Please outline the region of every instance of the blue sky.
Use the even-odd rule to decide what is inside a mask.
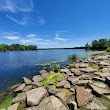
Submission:
[[[87,42],[91,44],[91,41],[95,39],[106,38],[110,38],[110,0],[0,0],[0,43],[12,44],[13,43],[18,43],[26,45],[33,44],[38,45],[39,48],[66,47],[84,46]]]

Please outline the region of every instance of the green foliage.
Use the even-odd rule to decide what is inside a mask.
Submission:
[[[74,54],[73,54],[69,56],[68,59],[70,62],[76,62],[77,58],[78,60],[78,55]]]
[[[59,78],[63,77],[63,74],[59,72],[58,73],[50,74],[46,77],[48,78],[45,78],[42,82],[43,85],[48,86],[50,83],[54,85],[57,83],[57,78]]]
[[[109,47],[105,50],[108,52],[110,52],[110,47]]]
[[[37,46],[35,45],[28,45],[28,46],[17,44],[8,45],[4,44],[0,44],[0,51],[11,51],[24,50],[37,50]]]
[[[49,66],[49,69],[52,70],[59,70],[61,68],[60,64],[53,64]]]
[[[110,39],[108,39],[104,38],[106,39],[101,39],[92,41],[92,49],[105,49],[110,46]]]
[[[0,104],[0,109],[6,108],[10,106],[12,103],[13,97],[11,96],[9,96],[5,101]]]
[[[87,43],[85,46],[86,51],[87,50],[90,50],[91,48],[90,44]]]
[[[100,64],[99,66],[99,70],[104,68],[104,65]]]

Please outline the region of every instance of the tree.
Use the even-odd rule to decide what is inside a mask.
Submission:
[[[86,51],[87,50],[90,50],[91,48],[90,44],[87,43],[85,46]]]

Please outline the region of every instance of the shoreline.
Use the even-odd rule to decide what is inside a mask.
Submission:
[[[110,94],[110,90],[109,86],[110,82],[109,75],[110,77],[110,53],[103,52],[105,53],[99,53],[95,55],[90,56],[89,58],[85,59],[84,60],[80,59],[75,63],[69,64],[65,67],[61,68],[62,67],[57,67],[57,69],[52,70],[48,69],[44,70],[46,69],[40,71],[40,75],[34,76],[31,80],[25,77],[23,79],[23,83],[12,87],[13,90],[15,95],[13,99],[11,107],[15,106],[13,105],[18,105],[18,107],[21,107],[22,103],[25,107],[24,108],[19,110],[31,110],[31,108],[36,108],[35,110],[41,106],[43,102],[46,108],[44,101],[48,99],[50,103],[51,102],[56,100],[59,102],[58,105],[61,104],[61,108],[65,110],[71,110],[69,106],[73,106],[74,109],[79,108],[91,109],[92,108],[97,109],[96,106],[90,106],[92,102],[93,104],[97,103],[97,106],[97,107],[110,109],[108,105],[105,106],[103,103],[108,103],[109,100],[110,102],[110,95],[104,95],[106,94]],[[39,93],[39,91],[41,95],[39,100],[41,101],[36,100],[34,97],[39,97],[36,94],[40,94]],[[104,102],[102,100],[100,103],[99,99],[101,100],[102,96],[103,96],[107,98]],[[49,105],[53,107],[56,105]],[[73,99],[69,98],[73,96]],[[81,98],[85,98],[82,101]],[[31,93],[37,93],[35,94],[30,94]],[[20,93],[18,96],[16,95]],[[98,105],[101,105],[101,107],[99,106]]]

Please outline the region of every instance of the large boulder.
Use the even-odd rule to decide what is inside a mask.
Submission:
[[[45,97],[47,94],[47,90],[45,88],[41,87],[38,88],[34,89],[33,89],[29,91],[26,92],[27,100],[27,104],[31,106],[34,106],[39,104],[43,97]]]
[[[93,95],[85,90],[84,88],[77,86],[76,87],[76,97],[77,103],[79,107],[81,106],[86,102],[90,101],[93,97]]]
[[[32,80],[35,82],[39,82],[43,80],[44,79],[40,76],[42,75],[36,75],[38,76],[34,76]]]
[[[54,96],[50,96],[45,98],[40,102],[41,103],[37,106],[26,108],[26,110],[68,110],[58,98]]]
[[[27,85],[30,84],[32,84],[32,81],[29,79],[25,77],[23,77],[24,81]]]
[[[24,83],[20,85],[13,91],[16,92],[23,91],[26,85],[25,83]]]
[[[19,102],[23,102],[21,101],[25,102],[26,100],[26,94],[24,92],[19,94],[13,99],[12,103],[13,102],[14,103]]]
[[[82,73],[77,69],[73,68],[72,67],[71,72],[73,72],[75,76],[80,76]]]

